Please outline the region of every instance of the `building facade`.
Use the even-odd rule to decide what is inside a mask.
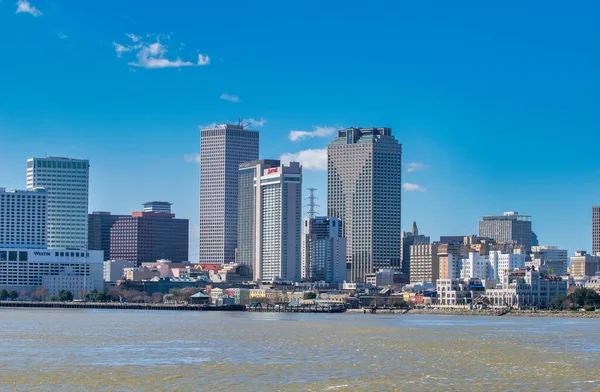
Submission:
[[[152,202],[147,202],[143,204],[143,212],[166,213],[170,214],[171,213],[171,209],[172,203],[168,202],[160,201],[150,201]]]
[[[526,255],[524,254],[505,253],[498,251],[489,251],[490,275],[487,279],[501,281],[506,274],[516,269],[525,267]]]
[[[445,306],[456,306],[472,304],[474,299],[483,295],[485,288],[482,283],[482,280],[477,278],[455,278],[453,279],[439,279],[436,283],[438,305]]]
[[[6,191],[5,188],[0,188],[0,248],[4,247],[21,248],[36,248],[45,249],[47,246],[46,236],[47,214],[47,191],[42,188],[35,188],[31,190],[20,190]]]
[[[488,255],[482,255],[477,252],[469,252],[467,256],[461,259],[461,271],[460,278],[465,279],[483,279],[481,280],[489,279],[493,273],[490,267],[490,260]]]
[[[594,206],[592,209],[592,254],[597,255],[600,251],[600,206]]]
[[[323,281],[329,283],[342,283],[346,278],[346,239],[341,236],[341,220],[337,218],[317,216],[313,218],[305,218],[302,228],[301,259],[302,281],[307,282],[314,282]]]
[[[494,239],[497,243],[510,244],[516,244],[524,246],[526,252],[530,251],[532,245],[533,233],[530,219],[530,216],[521,215],[516,212],[506,212],[502,215],[496,216],[485,216],[479,223],[479,236]]]
[[[126,260],[133,261],[138,265],[145,262],[154,262],[160,259],[167,259],[175,262],[188,261],[189,227],[189,220],[176,218],[175,214],[162,212],[135,212],[130,216],[120,216],[110,229],[110,251],[109,260]]]
[[[226,263],[235,261],[235,250],[237,246],[238,212],[238,177],[240,164],[258,159],[259,149],[259,131],[246,130],[242,125],[223,124],[201,130],[200,143],[200,197],[199,206],[200,210],[199,231],[199,263]]]
[[[418,244],[430,244],[430,236],[420,235],[416,222],[414,221],[410,232],[402,232],[401,241],[401,272],[405,274],[408,280],[410,281],[410,246]]]
[[[600,256],[590,255],[583,251],[576,251],[574,256],[570,257],[570,275],[573,277],[587,277],[596,275],[596,273],[600,271]]]
[[[103,280],[106,282],[115,282],[121,280],[125,277],[124,268],[134,268],[136,264],[135,262],[126,260],[106,260],[103,264]]]
[[[341,219],[343,227],[341,235],[347,239],[347,261],[350,265],[350,279],[355,282],[364,282],[366,275],[380,269],[401,269],[401,163],[402,147],[392,134],[391,128],[349,128],[338,131],[338,135],[328,146],[327,201],[327,215]]]
[[[566,249],[560,249],[556,246],[533,246],[530,256],[531,260],[529,265],[534,267],[540,271],[559,276],[565,276],[568,272],[568,253]]]
[[[418,244],[410,246],[410,283],[432,282],[434,285],[439,277],[439,260],[438,249],[439,243],[435,242],[430,244]]]
[[[76,297],[80,298],[81,294],[95,289],[99,291],[103,290],[103,262],[102,251],[82,251],[66,249],[36,249],[9,248],[0,250],[0,289],[23,291],[29,294],[39,287],[44,285],[48,290],[49,295],[55,294],[61,290],[68,290]]]
[[[109,212],[102,212],[98,211],[88,215],[88,250],[102,250],[104,253],[104,260],[110,260],[110,231],[114,224],[122,217],[126,217],[126,215],[113,215]]]
[[[47,246],[52,249],[59,248],[87,249],[88,231],[89,164],[89,160],[74,159],[59,157],[48,157],[44,158],[32,158],[27,160],[27,189],[31,190],[41,187],[46,189],[48,193],[47,200]]]

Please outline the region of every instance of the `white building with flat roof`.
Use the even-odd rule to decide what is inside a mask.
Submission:
[[[132,268],[136,267],[136,261],[120,260],[108,260],[104,261],[103,268],[103,280],[106,282],[113,282],[124,279],[125,275],[124,268]]]
[[[307,282],[312,282],[323,281],[329,283],[342,283],[346,278],[346,239],[341,236],[341,220],[337,218],[318,216],[311,218],[305,218],[302,229],[301,263],[302,265],[302,281]]]
[[[525,267],[525,262],[526,258],[525,254],[504,253],[500,251],[489,251],[489,258],[491,270],[491,273],[488,279],[502,281],[503,277],[509,272],[515,269]]]
[[[556,246],[533,246],[531,252],[531,261],[528,265],[534,267],[539,270],[547,272],[554,275],[561,276],[567,275],[568,271],[568,253],[566,249],[560,249]]]
[[[38,248],[43,249],[47,247],[46,235],[47,225],[47,200],[48,194],[46,190],[42,188],[34,188],[30,190],[10,190],[8,191],[4,188],[0,188],[0,248],[4,247],[21,248]]]
[[[47,157],[43,158],[30,158],[27,162],[27,189],[32,190],[39,187],[45,188],[48,192],[47,201],[47,246],[51,249],[87,249],[88,233],[88,206],[89,184],[89,161],[87,160],[58,157]]]
[[[23,291],[30,293],[40,286],[51,285],[48,289],[55,293],[61,290],[70,290],[75,297],[79,296],[80,291],[103,290],[103,251],[85,251],[61,249],[41,249],[1,248],[0,253],[0,289]]]

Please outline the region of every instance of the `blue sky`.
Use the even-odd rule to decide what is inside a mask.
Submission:
[[[3,0],[0,4],[0,187],[25,188],[25,159],[46,154],[91,159],[90,209],[125,213],[139,209],[143,201],[159,199],[174,202],[174,212],[198,225],[198,166],[194,159],[199,150],[199,126],[245,118],[261,131],[261,158],[300,157],[305,166],[304,188],[316,187],[324,214],[326,189],[323,152],[335,128],[346,126],[390,126],[404,149],[403,227],[408,230],[415,216],[422,232],[432,236],[476,233],[479,216],[514,210],[533,216],[533,224],[542,244],[559,245],[571,251],[591,248],[591,207],[600,203],[600,163],[597,150],[600,143],[600,3],[593,1],[568,3],[555,1],[505,2],[453,1],[403,2],[381,1],[226,2],[86,1],[31,0],[18,2]],[[192,230],[191,259],[197,256],[196,230]]]

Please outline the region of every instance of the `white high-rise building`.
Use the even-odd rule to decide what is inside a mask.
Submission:
[[[492,274],[490,264],[489,256],[485,255],[482,255],[478,252],[469,252],[467,257],[461,259],[461,271],[460,278],[465,279],[471,279],[475,278],[480,279],[488,279]]]
[[[524,254],[504,253],[500,251],[489,251],[489,257],[491,272],[489,279],[493,279],[502,281],[505,275],[515,269],[525,267],[526,256]]]
[[[302,267],[302,280],[306,282],[314,282],[323,281],[329,283],[342,283],[346,278],[346,240],[341,235],[341,220],[333,217],[323,217],[319,216],[312,218],[305,218],[302,229],[301,261]]]
[[[211,128],[202,129],[200,139],[200,196],[199,207],[200,211],[199,230],[199,262],[204,264],[211,263],[235,262],[235,250],[237,245],[238,205],[238,175],[240,164],[258,159],[259,151],[259,132],[245,129],[243,125],[222,124]]]
[[[556,246],[533,246],[531,253],[531,261],[526,265],[532,266],[539,270],[542,270],[553,275],[562,276],[567,275],[568,263],[568,253],[566,249],[560,249]]]
[[[25,248],[46,248],[47,244],[46,238],[47,206],[47,191],[42,188],[36,188],[30,191],[18,190],[6,191],[5,188],[0,188],[0,247]]]
[[[64,158],[60,157],[48,157],[44,158],[32,158],[27,160],[27,189],[31,190],[41,187],[46,189],[48,193],[47,200],[47,246],[51,249],[59,248],[87,249],[88,231],[89,166],[89,160]]]
[[[255,281],[271,281],[279,279],[287,281],[299,281],[301,277],[301,262],[302,190],[302,169],[299,163],[292,161],[289,165],[271,166],[276,161],[251,162],[243,166],[240,171],[250,170],[242,175],[255,176],[252,188],[244,187],[240,190],[245,196],[239,195],[242,205],[254,204],[253,211],[253,218],[244,215],[240,222],[240,232],[245,234],[240,237],[245,245],[240,255],[244,264],[253,265],[253,277]],[[247,252],[254,252],[254,256],[249,256]],[[246,243],[250,241],[255,242],[252,246]]]

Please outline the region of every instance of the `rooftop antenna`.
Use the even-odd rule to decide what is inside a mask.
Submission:
[[[250,124],[251,126],[251,122],[244,124],[244,119],[240,118],[238,120],[238,127],[243,128],[241,129],[246,129]]]
[[[316,208],[317,207],[321,207],[314,201],[318,200],[314,193],[317,189],[315,188],[308,188],[308,190],[310,194],[308,198],[306,198],[309,202],[305,207],[309,208],[307,213],[308,217],[313,218],[317,215]]]

